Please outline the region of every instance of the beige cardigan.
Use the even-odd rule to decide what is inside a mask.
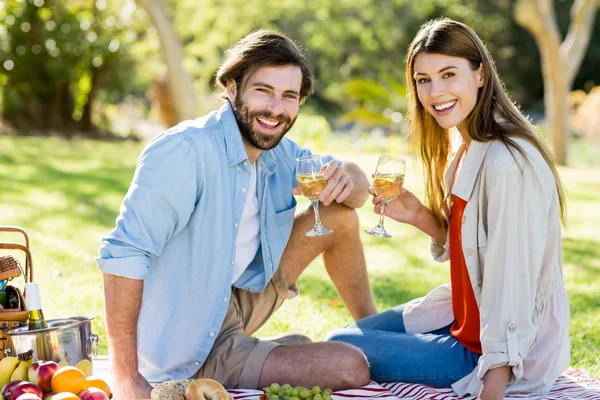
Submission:
[[[479,394],[484,376],[489,369],[507,365],[512,367],[512,376],[506,392],[527,392],[548,393],[561,373],[569,363],[570,352],[569,333],[569,307],[564,285],[562,266],[561,231],[558,196],[552,172],[538,150],[525,140],[515,140],[526,153],[529,164],[514,150],[515,156],[522,167],[522,171],[504,144],[498,141],[484,143],[472,141],[452,190],[453,194],[467,201],[462,222],[462,246],[475,297],[480,310],[482,355],[475,370],[452,386],[458,396]],[[416,299],[407,304],[403,314],[406,331],[410,333],[424,333],[449,325],[453,321],[450,284],[445,284],[436,288],[424,298]],[[448,260],[448,238],[445,244],[433,241],[431,249],[436,262]],[[464,149],[463,144],[451,163],[445,179],[448,188]]]

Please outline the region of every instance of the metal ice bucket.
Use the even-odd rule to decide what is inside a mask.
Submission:
[[[98,336],[91,333],[91,321],[94,317],[82,316],[73,316],[75,317],[62,318],[47,320],[48,328],[33,331],[29,331],[27,326],[21,327],[7,331],[8,345],[5,351],[6,355],[17,355],[33,349],[33,361],[41,360],[58,362],[65,361],[73,365],[83,359],[90,359],[98,354]]]

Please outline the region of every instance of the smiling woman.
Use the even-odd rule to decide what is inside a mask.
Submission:
[[[448,56],[443,54],[421,53],[414,60],[414,75],[419,101],[430,113],[442,128],[448,129],[456,126],[459,131],[466,133],[466,119],[477,103],[477,89],[483,86],[483,66],[473,64],[464,58]]]
[[[476,33],[462,23],[446,19],[425,23],[408,49],[406,78],[412,102],[409,116],[411,141],[425,168],[427,206],[405,188],[385,209],[387,215],[399,222],[410,224],[432,237],[431,252],[436,261],[450,261],[450,285],[442,285],[426,296],[362,320],[329,335],[329,340],[345,341],[360,347],[369,359],[372,379],[380,382],[399,381],[452,387],[459,396],[476,395],[483,399],[502,399],[505,392],[548,392],[569,361],[569,307],[563,281],[560,220],[564,213],[563,187],[550,153],[536,136],[535,129],[510,100],[496,72],[492,58]],[[451,131],[455,127],[463,142],[456,153],[452,154]],[[381,212],[382,197],[373,198],[376,212]]]

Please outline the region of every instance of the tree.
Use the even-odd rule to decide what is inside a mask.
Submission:
[[[150,17],[157,32],[160,42],[160,46],[164,61],[167,67],[167,81],[177,122],[187,119],[192,119],[196,117],[197,111],[191,76],[184,68],[183,62],[184,56],[183,45],[177,33],[174,29],[171,21],[167,15],[165,6],[162,0],[138,0]]]
[[[549,130],[553,143],[557,163],[564,166],[567,161],[567,147],[569,134],[568,109],[568,96],[580,67],[590,40],[598,8],[598,0],[575,0],[571,8],[571,22],[565,39],[561,41],[561,36],[556,16],[553,0],[516,0],[514,11],[514,17],[517,22],[531,33],[535,39],[540,52],[544,85],[544,100]]]
[[[133,24],[133,17],[127,13],[121,12],[115,17],[105,3],[85,0],[54,1],[24,0],[20,1],[0,2],[0,92],[2,100],[1,116],[21,134],[58,131],[68,136],[81,133],[99,137],[112,135],[92,123],[92,110],[100,95],[122,93],[132,79],[134,61],[127,55],[136,34],[130,38],[128,24]]]

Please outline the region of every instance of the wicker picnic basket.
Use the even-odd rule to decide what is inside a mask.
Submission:
[[[0,280],[11,280],[23,276],[25,283],[33,282],[33,269],[32,258],[29,246],[29,238],[25,230],[21,228],[13,226],[0,226],[0,232],[12,232],[24,235],[24,244],[9,242],[0,242],[0,250],[19,250],[25,252],[25,269],[23,270],[17,259],[10,255],[0,256]],[[7,338],[4,331],[24,325],[28,322],[28,314],[26,304],[23,296],[18,287],[6,284],[6,288],[11,290],[15,296],[17,301],[17,308],[0,309],[0,359],[5,357],[4,351],[7,345]]]

